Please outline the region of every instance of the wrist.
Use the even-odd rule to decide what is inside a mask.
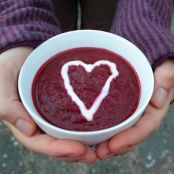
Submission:
[[[8,68],[8,67],[12,67],[18,70],[19,71],[22,65],[28,56],[33,50],[33,48],[29,47],[15,47],[17,48],[13,48],[6,51],[0,54],[0,65],[3,67],[4,66]]]
[[[163,71],[164,74],[165,72],[166,76],[171,75],[169,76],[174,76],[174,60],[172,59],[166,59],[162,64],[155,69],[155,72],[159,71]]]

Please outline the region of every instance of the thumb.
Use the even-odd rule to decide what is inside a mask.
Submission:
[[[28,136],[30,136],[34,134],[36,130],[36,125],[30,117],[24,108],[21,102],[19,101],[11,101],[11,102],[6,104],[6,106],[1,109],[0,118],[12,124],[23,133]]]
[[[171,71],[169,71],[171,67],[171,64],[165,63],[156,69],[154,74],[155,82],[154,92],[151,99],[151,103],[154,107],[158,108],[162,108],[165,104],[167,101],[169,104],[172,99],[171,100],[171,95],[174,84],[174,73]],[[174,67],[173,68],[174,70]]]
[[[155,87],[153,95],[151,100],[151,104],[157,108],[162,108],[166,102],[168,98],[169,94],[169,90],[162,85],[163,84],[157,84],[159,85],[155,85],[157,86]]]
[[[23,63],[26,59],[27,56],[31,53],[32,49],[33,48],[27,47],[16,47],[18,48],[13,48],[8,50],[4,52],[0,55],[0,120],[4,120],[11,123],[12,124],[20,130],[20,131],[29,136],[33,134],[36,130],[36,126],[24,108],[21,102],[20,102],[18,93],[17,88],[18,75]]]

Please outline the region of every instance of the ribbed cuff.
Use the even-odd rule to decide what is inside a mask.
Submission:
[[[61,33],[61,31],[59,23],[57,19],[54,15],[52,9],[51,1],[49,0],[8,0],[4,1],[0,1],[0,53],[1,53],[6,50],[17,46],[30,46],[34,48],[46,40],[60,33]]]
[[[60,33],[60,29],[59,31],[57,27],[52,27],[52,31],[38,31],[40,30],[35,27],[37,26],[32,27],[32,25],[28,28],[29,27],[25,27],[25,25],[20,25],[22,26],[10,26],[3,29],[1,29],[0,36],[0,53],[1,53],[11,48],[22,46],[30,46],[34,48],[36,47],[46,40]],[[33,31],[29,29],[31,28],[33,28]],[[50,28],[51,30],[51,27]]]
[[[146,0],[119,0],[118,8],[113,21],[111,32],[119,35],[127,39],[137,46],[146,56],[150,63],[154,68],[162,63],[165,59],[170,58],[174,58],[174,37],[170,30],[171,20],[174,9],[174,1],[168,1],[160,0],[156,1],[152,0],[144,1]]]

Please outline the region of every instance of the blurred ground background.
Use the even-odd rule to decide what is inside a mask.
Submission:
[[[15,139],[7,128],[0,122],[0,174],[174,174],[174,110],[174,104],[171,106],[167,117],[159,130],[148,138],[144,143],[140,145],[133,151],[128,154],[121,157],[114,157],[108,160],[102,161],[98,161],[94,164],[90,165],[79,163],[67,163],[59,161],[54,160],[50,158],[40,155],[32,153],[20,144]],[[172,26],[172,31],[174,31],[174,20]]]
[[[114,157],[108,160],[102,161],[97,161],[97,163],[90,165],[79,163],[67,163],[59,161],[54,160],[50,158],[40,155],[31,153],[15,140],[10,131],[1,124],[0,127],[0,174],[174,174],[174,125],[173,127],[174,119],[174,105],[171,107],[167,118],[162,125],[159,131],[150,136],[146,141],[133,151],[128,154],[121,157]]]

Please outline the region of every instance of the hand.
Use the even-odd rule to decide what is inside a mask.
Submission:
[[[5,120],[16,126],[18,129],[24,133],[29,136],[33,134],[36,130],[36,126],[28,114],[25,110],[19,98],[17,88],[17,84],[18,74],[23,63],[25,59],[30,53],[33,49],[28,47],[24,47],[22,48],[16,48],[8,50],[1,54],[0,55],[0,107],[0,120]]]
[[[162,65],[157,68],[156,69],[154,73],[155,81],[155,86],[154,90],[153,95],[149,104],[144,113],[138,122],[133,126],[116,135],[110,140],[103,143],[97,146],[96,152],[99,159],[106,159],[114,155],[122,155],[132,150],[135,146],[139,144],[144,140],[152,133],[157,130],[165,117],[169,108],[170,104],[170,103],[174,98],[174,61],[172,60],[166,60]]]
[[[41,132],[39,128],[35,124],[24,108],[20,100],[18,95],[17,84],[18,75],[22,65],[26,58],[31,52],[33,48],[25,47],[14,48],[9,50],[5,52],[0,55],[0,115],[0,120],[5,120],[4,122],[10,129],[15,137],[25,146],[29,149],[37,153],[43,154],[59,159],[70,162],[75,161],[82,161],[88,163],[95,162],[96,156],[93,150],[89,147],[82,144],[82,143],[69,140],[59,140]]]

